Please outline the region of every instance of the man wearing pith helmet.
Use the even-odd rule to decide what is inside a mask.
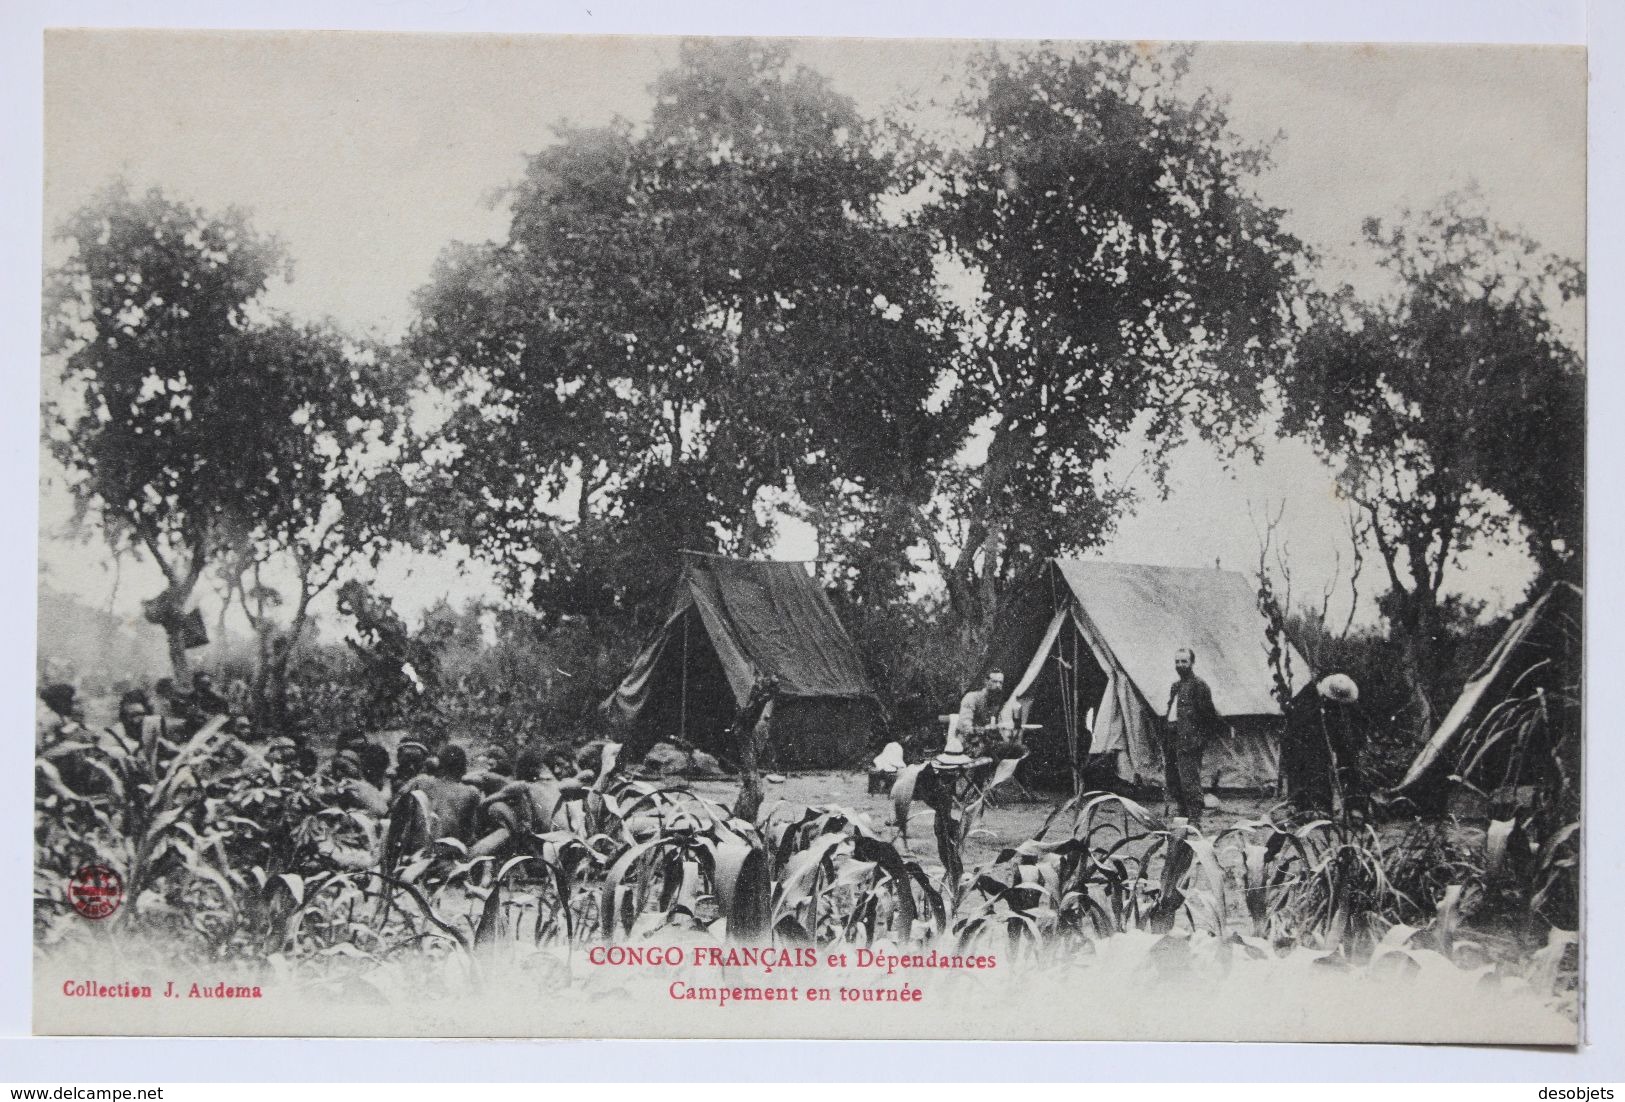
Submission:
[[[1357,709],[1359,690],[1355,681],[1345,673],[1332,673],[1297,693],[1288,710],[1286,730],[1282,742],[1282,775],[1293,805],[1298,811],[1325,814],[1363,811],[1367,799],[1360,759],[1366,741],[1364,725]]]

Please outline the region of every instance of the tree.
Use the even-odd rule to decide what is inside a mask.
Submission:
[[[1485,541],[1505,542],[1521,519],[1534,555],[1549,569],[1563,570],[1578,554],[1581,539],[1584,377],[1580,357],[1562,338],[1555,311],[1584,289],[1577,264],[1545,253],[1529,238],[1493,225],[1473,195],[1453,194],[1430,211],[1389,223],[1368,219],[1363,236],[1394,285],[1389,294],[1363,300],[1347,287],[1319,301],[1283,382],[1286,430],[1303,435],[1337,470],[1341,490],[1364,512],[1390,586],[1383,610],[1405,645],[1422,727],[1429,726],[1443,697],[1446,571],[1462,551]]]
[[[244,333],[240,370],[246,386],[264,412],[280,421],[275,433],[267,433],[260,446],[273,448],[267,468],[275,474],[249,492],[240,505],[248,526],[221,565],[260,643],[260,659],[254,690],[260,714],[284,719],[288,669],[309,623],[311,605],[358,559],[370,557],[375,565],[385,546],[411,532],[413,510],[398,465],[413,454],[414,441],[407,437],[405,384],[388,351],[350,341],[327,325],[300,325],[277,317]],[[266,572],[280,566],[290,569],[296,589],[290,602],[268,583]],[[285,628],[277,611],[288,605]]]
[[[259,703],[280,705],[288,662],[308,622],[310,604],[358,554],[376,553],[406,513],[389,460],[400,455],[404,387],[388,359],[323,325],[300,325],[267,311],[259,300],[270,279],[287,266],[279,244],[256,234],[240,211],[214,216],[152,190],[138,197],[116,182],[68,221],[61,232],[75,249],[53,280],[47,351],[63,357],[63,387],[50,409],[49,441],[67,471],[81,511],[96,513],[115,551],[132,544],[153,557],[168,583],[147,614],[165,628],[176,673],[186,674],[186,611],[198,581],[210,565],[220,568],[260,638]],[[292,569],[297,585],[287,630],[279,634],[275,616],[285,601],[264,573],[279,558]]]
[[[1104,464],[1133,432],[1144,432],[1155,464],[1188,425],[1231,448],[1263,406],[1267,378],[1289,343],[1301,248],[1250,189],[1267,162],[1267,150],[1246,145],[1230,131],[1223,103],[1209,93],[1185,96],[1186,55],[1111,43],[1072,54],[1049,49],[985,53],[974,62],[975,90],[960,107],[978,130],[974,143],[943,157],[941,187],[925,219],[977,289],[976,309],[946,408],[950,417],[987,426],[986,458],[950,475],[921,535],[950,531],[955,538],[931,542],[955,611],[972,638],[986,625],[1003,584],[1035,559],[1099,545],[1130,498],[1104,479]]]
[[[926,408],[940,367],[953,350],[934,290],[930,238],[895,207],[916,178],[910,162],[885,147],[885,135],[823,78],[791,63],[783,46],[689,42],[677,67],[659,78],[648,128],[560,129],[558,142],[534,157],[513,196],[513,219],[505,243],[448,250],[423,294],[411,344],[436,387],[463,400],[441,429],[443,449],[440,534],[501,565],[510,586],[549,610],[601,616],[645,604],[684,548],[749,554],[772,541],[771,506],[798,497],[831,530],[850,516],[845,503],[926,499],[930,471],[957,443]],[[907,562],[894,555],[865,569],[902,571]]]
[[[64,224],[59,234],[74,250],[49,282],[45,350],[62,361],[62,391],[48,400],[46,421],[49,449],[66,468],[81,514],[95,514],[115,550],[133,546],[148,553],[163,573],[166,589],[147,605],[149,618],[163,626],[176,675],[187,673],[186,610],[197,582],[230,533],[249,527],[243,504],[277,467],[265,445],[274,413],[257,405],[256,381],[239,375],[251,309],[272,277],[284,272],[286,260],[277,241],[257,235],[239,210],[214,217],[153,190],[136,197],[122,181],[106,188]]]

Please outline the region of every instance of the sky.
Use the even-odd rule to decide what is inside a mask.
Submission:
[[[46,49],[45,217],[48,230],[116,174],[212,209],[234,205],[250,210],[259,229],[279,235],[294,260],[293,282],[274,288],[267,302],[302,318],[329,317],[350,331],[397,337],[412,318],[412,296],[447,243],[501,238],[508,218],[497,197],[563,119],[582,124],[647,117],[650,81],[676,56],[676,39],[277,33],[51,32]],[[1585,68],[1581,51],[1557,47],[1435,47],[1206,44],[1196,51],[1191,79],[1228,97],[1232,127],[1249,141],[1276,140],[1273,165],[1256,183],[1263,200],[1285,211],[1285,226],[1316,249],[1331,275],[1369,282],[1372,270],[1352,244],[1364,218],[1427,205],[1452,189],[1476,184],[1491,215],[1563,255],[1582,258],[1584,246]],[[1349,560],[1344,514],[1330,473],[1301,442],[1270,444],[1262,462],[1226,469],[1204,445],[1186,445],[1171,457],[1169,495],[1159,499],[1130,447],[1114,472],[1141,490],[1143,501],[1099,555],[1121,561],[1252,569],[1259,555],[1255,517],[1284,506],[1280,528],[1299,593],[1317,593]],[[962,42],[799,39],[794,53],[875,115],[950,97],[967,48]],[[124,564],[117,587],[99,546],[56,539],[70,513],[66,495],[47,470],[41,509],[46,583],[127,612],[158,587],[151,566]],[[409,613],[444,595],[457,601],[494,594],[482,569],[399,553],[385,563],[380,583]],[[1531,572],[1521,552],[1487,549],[1467,554],[1451,585],[1498,610],[1519,600]],[[777,552],[788,558],[810,553],[810,535],[789,524]],[[1369,583],[1358,616],[1372,616]],[[46,240],[47,264],[62,247]]]

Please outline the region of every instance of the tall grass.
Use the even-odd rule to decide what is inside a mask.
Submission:
[[[1391,842],[1371,826],[1262,817],[1209,835],[1157,816],[1126,797],[1093,791],[1059,803],[1038,832],[976,867],[927,862],[911,850],[906,815],[883,825],[850,808],[769,802],[751,822],[680,784],[639,780],[620,772],[610,745],[594,786],[561,802],[549,831],[508,838],[496,851],[475,853],[450,837],[407,851],[407,832],[330,806],[322,781],[290,777],[273,765],[209,780],[198,765],[218,749],[215,732],[201,732],[150,775],[111,747],[97,750],[109,781],[95,794],[73,791],[49,756],[39,758],[37,914],[42,941],[100,935],[60,904],[62,878],[90,858],[126,871],[130,901],[118,921],[167,937],[177,953],[212,959],[295,962],[320,974],[327,961],[374,969],[417,958],[460,959],[472,976],[490,953],[546,952],[545,960],[568,962],[593,945],[674,937],[800,946],[883,945],[993,952],[1012,962],[1042,965],[1086,957],[1118,938],[1213,939],[1257,961],[1307,954],[1335,967],[1391,970],[1429,955],[1572,992],[1571,944],[1556,934],[1538,946],[1486,935],[1468,921],[1488,871],[1414,830]],[[950,823],[955,856],[983,818],[989,785]],[[1503,851],[1524,844],[1509,832],[1495,833]]]

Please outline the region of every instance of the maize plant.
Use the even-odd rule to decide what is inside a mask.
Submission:
[[[87,856],[133,871],[128,925],[212,959],[235,957],[284,970],[321,990],[352,990],[406,960],[432,965],[421,983],[492,983],[491,953],[510,963],[531,955],[549,983],[572,984],[571,962],[592,945],[673,938],[818,947],[883,945],[995,953],[1012,963],[1047,964],[1109,956],[1132,944],[1155,973],[1192,967],[1198,943],[1263,962],[1304,953],[1336,967],[1402,971],[1439,966],[1518,973],[1572,998],[1577,954],[1558,929],[1529,950],[1475,923],[1499,877],[1519,869],[1532,897],[1572,859],[1576,830],[1535,841],[1523,820],[1492,824],[1478,854],[1457,823],[1414,824],[1396,839],[1368,824],[1262,817],[1210,834],[1163,820],[1124,795],[1090,791],[1057,803],[1037,831],[971,868],[960,866],[965,844],[986,823],[989,793],[1014,770],[990,770],[985,786],[965,792],[939,833],[941,864],[926,864],[907,849],[905,795],[895,837],[885,837],[853,807],[770,802],[751,823],[684,785],[628,778],[610,745],[591,786],[565,792],[543,831],[515,830],[478,846],[427,836],[428,810],[422,792],[399,798],[385,824],[326,804],[322,782],[257,770],[216,776],[207,766],[215,742],[206,731],[165,753],[155,777],[111,753],[99,760],[92,793],[74,790],[55,756],[41,755],[36,813],[42,875],[36,902],[48,917],[61,890],[48,879]]]

